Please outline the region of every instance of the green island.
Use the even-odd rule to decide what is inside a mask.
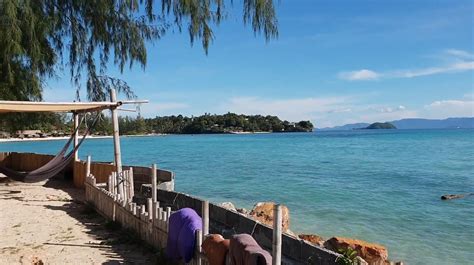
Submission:
[[[132,117],[119,117],[120,135],[170,134],[211,134],[234,133],[279,132],[312,132],[314,125],[309,121],[289,122],[281,119],[276,116],[248,115],[228,113],[222,115],[210,114],[207,113],[203,115],[194,117],[187,117],[182,115],[164,116],[158,116],[154,118]],[[16,119],[0,121],[0,131],[7,132],[13,137],[20,130],[33,130],[40,131],[41,137],[50,136],[57,136],[68,134],[73,122],[66,115],[56,114],[23,114],[29,117],[17,117]],[[99,121],[95,129],[94,134],[99,135],[112,135],[113,130],[111,118],[107,116],[103,116]],[[20,121],[29,121],[23,125]]]
[[[398,129],[392,123],[386,122],[382,123],[380,122],[376,122],[371,124],[365,128],[363,129]]]

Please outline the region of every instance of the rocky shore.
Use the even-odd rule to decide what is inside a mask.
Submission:
[[[395,263],[388,260],[388,251],[386,247],[378,244],[356,239],[335,236],[326,240],[321,236],[314,234],[297,234],[290,230],[290,213],[288,207],[282,205],[282,226],[283,232],[299,238],[319,247],[323,247],[336,252],[350,248],[356,251],[359,257],[359,264],[380,265],[397,264],[401,265],[403,262],[397,262]],[[255,204],[252,210],[248,210],[244,208],[237,208],[230,202],[225,202],[220,205],[225,208],[239,213],[269,226],[273,226],[273,210],[274,202],[259,202]]]

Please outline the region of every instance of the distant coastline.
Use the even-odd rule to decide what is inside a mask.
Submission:
[[[454,118],[438,119],[432,119],[410,118],[398,120],[390,121],[387,122],[394,125],[398,129],[474,129],[474,117],[452,117]],[[321,131],[330,130],[350,130],[364,128],[370,126],[370,123],[360,122],[362,123],[355,123],[332,127],[318,128],[316,129]]]

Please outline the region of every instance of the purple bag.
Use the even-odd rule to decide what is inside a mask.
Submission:
[[[192,208],[183,208],[170,215],[167,245],[166,251],[167,257],[171,260],[176,261],[183,259],[187,263],[193,258],[195,250],[196,239],[195,235],[197,230],[202,229],[202,219]]]

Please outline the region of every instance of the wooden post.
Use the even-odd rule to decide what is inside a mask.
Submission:
[[[152,172],[151,176],[152,192],[152,198],[153,202],[157,202],[157,168],[156,164],[153,164],[151,168]]]
[[[275,265],[280,265],[281,263],[281,256],[282,234],[282,215],[281,206],[280,204],[276,204],[274,205],[273,214],[273,234],[272,255],[272,264]]]
[[[124,197],[127,202],[129,198],[129,196],[128,198],[129,194],[128,185],[129,181],[128,183],[129,177],[129,172],[130,171],[126,170],[122,172],[123,176],[124,190]]]
[[[153,202],[151,198],[148,198],[147,202],[148,204],[147,206],[148,210],[147,208],[149,215],[149,219],[152,220],[153,218],[153,212],[154,214],[153,206]]]
[[[119,179],[117,184],[119,184],[119,188],[118,190],[119,194],[123,194],[123,180],[122,169],[121,152],[119,130],[118,112],[115,106],[111,108],[113,128],[114,150],[114,162],[116,167],[116,171],[118,175]],[[116,92],[114,88],[110,90],[111,102],[117,102]]]
[[[129,172],[130,175],[129,176],[130,192],[129,197],[130,195],[130,200],[133,201],[134,193],[134,186],[133,167],[130,167]]]
[[[91,172],[91,156],[89,155],[87,156],[86,171],[86,178],[88,178],[90,176]]]
[[[167,217],[169,218],[171,214],[171,207],[167,207],[166,209]]]
[[[78,145],[79,137],[79,130],[76,130],[79,125],[79,116],[78,114],[74,112],[73,114],[74,122],[74,147],[75,149]],[[78,155],[78,150],[75,150],[74,155],[74,161],[78,161],[79,160]]]
[[[205,236],[209,234],[209,201],[205,200],[207,201],[203,201],[202,208],[202,232],[203,236]]]
[[[203,231],[199,230],[197,230],[196,233],[196,263],[197,265],[201,265],[202,263],[201,252],[201,247],[203,239]]]

